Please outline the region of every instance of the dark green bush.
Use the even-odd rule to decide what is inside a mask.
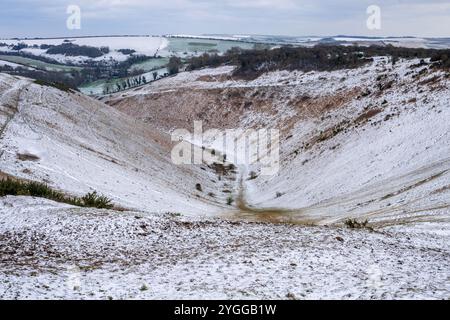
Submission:
[[[103,209],[109,209],[113,207],[112,203],[111,205],[111,200],[109,199],[105,196],[98,195],[96,191],[93,192],[88,194],[81,198],[83,205],[87,207],[93,207]]]
[[[86,56],[91,58],[95,58],[103,56],[105,54],[109,53],[109,48],[105,47],[99,48],[87,46],[80,46],[75,44],[69,43],[64,43],[64,44],[53,46],[48,49],[46,53],[49,54],[62,54],[68,56]]]
[[[63,83],[57,82],[46,82],[48,81],[38,79],[38,80],[33,81],[37,84],[42,86],[53,87],[62,91],[68,92],[75,89]]]
[[[355,219],[347,219],[344,223],[348,228],[353,229],[372,229],[369,225],[369,224],[368,220],[367,220],[360,222]]]
[[[8,179],[0,181],[0,196],[13,195],[19,195],[20,189],[21,189],[20,184],[19,182],[12,180],[8,178]]]
[[[92,207],[102,209],[109,209],[113,208],[111,200],[104,196],[100,195],[95,192],[89,193],[81,198],[77,197],[69,197],[58,191],[51,189],[48,185],[38,182],[30,181],[32,182],[24,181],[19,181],[8,178],[0,181],[0,198],[7,195],[20,196],[27,196],[38,197],[82,207]]]

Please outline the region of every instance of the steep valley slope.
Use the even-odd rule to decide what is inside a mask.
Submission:
[[[88,209],[25,196],[0,197],[0,298],[153,299],[176,298],[241,299],[400,299],[405,298],[450,299],[450,93],[448,72],[435,70],[417,60],[401,61],[393,65],[387,58],[379,57],[372,63],[358,69],[324,72],[278,71],[264,74],[252,81],[234,78],[231,66],[182,73],[136,89],[94,100],[79,93],[38,85],[31,80],[0,74],[0,176],[44,182],[69,195],[81,195],[96,190],[114,200],[115,210]],[[275,128],[280,130],[280,169],[275,175],[263,176],[260,164],[242,165],[236,163],[232,170],[222,171],[211,165],[176,165],[171,161],[172,131],[181,128],[193,131],[194,121],[202,120],[204,129],[254,129]],[[210,141],[189,141],[199,147],[224,153],[220,146]],[[344,226],[349,220],[368,221],[367,227],[353,229]]]
[[[363,68],[332,72],[275,72],[266,74],[252,81],[233,79],[231,66],[188,73],[118,96],[109,97],[106,102],[117,109],[167,133],[176,128],[185,128],[192,131],[194,120],[202,120],[204,128],[241,128],[245,129],[274,128],[281,130],[280,170],[277,175],[249,177],[249,172],[253,170],[258,175],[260,169],[258,165],[243,169],[244,186],[235,183],[234,197],[238,199],[240,192],[244,194],[245,210],[236,214],[250,218],[295,222],[310,222],[316,224],[334,224],[349,218],[368,219],[377,224],[387,224],[427,220],[448,220],[449,207],[450,145],[450,102],[448,73],[431,69],[417,60],[405,61],[394,66],[386,58],[378,58],[374,63]]]

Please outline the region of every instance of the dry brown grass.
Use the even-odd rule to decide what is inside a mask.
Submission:
[[[374,108],[376,109],[371,109],[367,111],[362,114],[357,118],[356,118],[355,122],[357,123],[364,122],[375,116],[383,111],[383,110],[379,108]]]
[[[16,156],[20,161],[38,161],[41,159],[37,156],[29,153],[17,153]]]

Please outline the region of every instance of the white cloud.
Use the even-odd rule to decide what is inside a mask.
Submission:
[[[0,32],[11,34],[16,30],[28,31],[30,37],[37,30],[57,32],[65,19],[65,7],[70,4],[76,4],[81,7],[84,21],[85,32],[91,34],[112,32],[117,33],[127,33],[142,32],[142,25],[146,26],[145,33],[252,33],[297,35],[372,34],[365,28],[366,8],[370,5],[377,4],[382,10],[383,28],[380,32],[384,35],[401,35],[450,36],[450,2],[446,0],[273,0],[99,0],[2,0],[0,7]],[[26,23],[20,18],[31,16]]]
[[[225,3],[231,7],[242,8],[266,9],[297,9],[299,6],[299,1],[291,0],[279,0],[275,1],[271,0],[226,0]]]

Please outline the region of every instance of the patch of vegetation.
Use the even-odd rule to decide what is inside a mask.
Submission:
[[[248,181],[249,180],[253,180],[257,178],[258,178],[258,174],[254,171],[251,171],[249,175]]]
[[[148,289],[148,288],[144,283],[140,288],[139,290],[142,291],[147,291]]]
[[[182,62],[181,59],[175,56],[172,56],[169,60],[167,67],[168,70],[170,75],[172,75],[177,74],[182,66]]]
[[[7,195],[18,196],[29,196],[49,199],[54,201],[82,207],[90,207],[102,209],[109,209],[113,208],[111,200],[104,196],[99,195],[95,192],[89,193],[82,197],[70,197],[58,191],[51,189],[47,184],[31,181],[21,181],[9,178],[0,181],[0,197],[3,197]]]
[[[236,172],[236,166],[232,164],[230,164],[226,165],[222,163],[215,162],[211,165],[208,166],[215,171],[217,175],[224,176],[231,174],[235,174]]]
[[[345,226],[346,226],[351,229],[366,229],[373,230],[373,228],[369,226],[369,223],[367,219],[364,221],[360,222],[355,219],[348,219],[344,222]]]
[[[84,56],[92,58],[97,58],[102,56],[105,54],[109,53],[109,48],[105,47],[99,48],[87,46],[80,46],[75,44],[69,43],[64,43],[64,44],[53,46],[46,51],[47,54],[60,54],[68,56]]]
[[[227,205],[232,205],[232,204],[234,201],[233,197],[229,196],[227,199]]]
[[[279,198],[283,196],[284,194],[285,193],[277,192],[276,193],[276,198]]]
[[[391,56],[394,64],[400,58],[408,59],[417,58],[425,59],[430,58],[433,67],[450,69],[450,50],[427,49],[417,48],[405,48],[390,46],[372,46],[368,47],[328,45],[321,44],[311,48],[287,46],[271,50],[263,49],[243,50],[239,48],[232,48],[223,55],[211,54],[206,53],[198,57],[194,57],[188,60],[188,70],[193,70],[208,67],[217,67],[221,65],[233,65],[238,66],[234,72],[234,76],[250,79],[255,78],[265,72],[280,70],[300,70],[305,72],[312,71],[331,71],[335,70],[357,68],[372,60],[372,57],[379,56]]]
[[[356,123],[363,122],[364,122],[372,118],[382,112],[383,110],[379,108],[373,108],[375,109],[371,109],[363,113],[359,116],[357,117],[355,121]]]
[[[211,47],[216,47],[217,45],[216,43],[212,43],[198,42],[189,42],[188,45],[190,46],[194,46]]]
[[[20,51],[21,52],[1,53],[5,56],[11,56],[11,63],[15,58],[26,59],[30,59],[31,63],[23,63],[18,61],[17,63],[33,67],[34,69],[27,67],[22,67],[0,66],[0,72],[4,72],[13,75],[21,76],[30,78],[48,83],[54,83],[63,84],[68,87],[75,89],[83,85],[89,84],[102,79],[123,79],[119,86],[119,91],[143,83],[147,83],[146,77],[140,77],[143,72],[142,70],[130,70],[131,66],[150,60],[152,58],[144,55],[132,55],[125,61],[120,62],[108,60],[95,61],[93,60],[85,61],[75,67],[73,63],[68,62],[62,64],[52,59],[40,56],[36,56]],[[49,64],[40,66],[34,64],[33,61]],[[138,79],[126,79],[129,77],[135,77]],[[99,51],[103,52],[107,50],[100,48]],[[130,81],[130,86],[127,85]]]
[[[136,51],[132,49],[121,49],[117,50],[117,51],[125,55],[130,55],[136,53]]]
[[[89,193],[81,198],[81,201],[84,207],[93,207],[101,209],[111,209],[113,206],[110,199],[105,196],[100,195],[99,196],[95,190],[94,192],[90,193]]]
[[[12,48],[12,50],[19,51],[23,49],[28,48],[28,45],[24,43],[19,43],[15,45]]]
[[[172,217],[180,217],[181,215],[181,213],[170,212],[166,212],[165,214]]]
[[[41,159],[37,156],[32,154],[26,153],[17,153],[16,158],[22,161],[37,161]]]
[[[36,84],[43,86],[53,87],[62,91],[69,92],[72,90],[76,90],[75,89],[65,84],[58,82],[48,82],[44,80],[43,80],[38,79],[33,82]]]

